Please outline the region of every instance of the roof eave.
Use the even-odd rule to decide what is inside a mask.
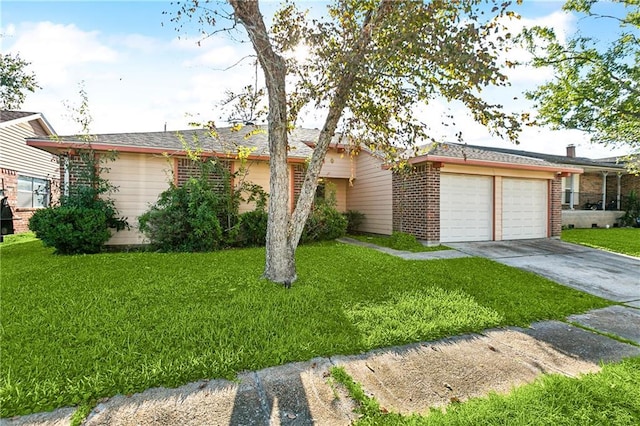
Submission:
[[[582,174],[584,169],[562,165],[555,166],[547,165],[542,165],[515,163],[509,163],[494,161],[441,156],[427,154],[409,159],[409,164],[419,164],[425,162],[434,162],[446,164],[457,164],[473,166],[490,167],[509,169],[513,169],[539,171],[561,173]]]
[[[42,126],[49,135],[55,135],[55,131],[51,125],[47,120],[42,113],[35,113],[30,115],[19,118],[12,120],[0,122],[0,128],[5,128],[10,126],[27,122],[35,120],[40,121]]]
[[[138,153],[167,156],[187,156],[187,151],[163,148],[118,145],[95,143],[91,143],[91,148],[96,151],[113,151],[131,153]],[[27,140],[27,145],[55,154],[61,154],[69,150],[80,149],[86,148],[86,143],[81,142],[56,141],[31,138]],[[202,155],[206,157],[213,157],[229,159],[237,159],[237,153],[202,152]],[[249,155],[247,160],[269,161],[269,155]],[[288,156],[288,162],[293,163],[302,163],[306,162],[306,157],[294,157]]]

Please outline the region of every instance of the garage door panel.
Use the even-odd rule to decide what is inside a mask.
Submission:
[[[493,234],[493,178],[488,176],[441,174],[440,185],[440,242],[485,241],[492,240]]]
[[[526,179],[504,178],[502,184],[503,209],[502,220],[502,234],[504,240],[539,238],[547,238],[548,210],[548,183],[544,180]]]

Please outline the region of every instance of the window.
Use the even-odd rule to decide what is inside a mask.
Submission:
[[[49,181],[45,179],[36,178],[24,176],[18,176],[18,208],[33,208],[48,207],[50,200],[50,190]]]

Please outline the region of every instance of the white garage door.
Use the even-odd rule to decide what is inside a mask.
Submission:
[[[441,174],[440,187],[440,242],[488,241],[493,239],[493,178],[489,176],[480,176],[449,174]]]
[[[539,238],[547,238],[548,196],[548,183],[544,180],[522,179],[504,178],[502,182],[503,194],[503,213],[502,234],[504,240]]]

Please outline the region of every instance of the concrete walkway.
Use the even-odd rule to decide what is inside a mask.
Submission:
[[[479,334],[469,334],[433,342],[426,342],[377,350],[359,355],[322,358],[238,374],[238,381],[216,380],[203,380],[174,389],[157,388],[129,396],[118,395],[101,401],[90,414],[84,424],[93,426],[102,425],[348,425],[356,419],[354,403],[340,386],[334,385],[328,373],[332,366],[341,366],[360,384],[368,395],[375,397],[386,410],[406,414],[427,412],[428,408],[487,394],[492,391],[507,392],[514,387],[530,382],[543,373],[559,373],[573,377],[598,370],[601,362],[614,362],[630,356],[640,356],[640,310],[627,306],[612,306],[567,318],[571,324],[555,321],[538,322],[526,329],[512,327],[488,330]],[[64,408],[53,412],[0,420],[0,425],[69,425],[74,408]],[[469,256],[454,250],[423,253],[425,259],[437,259],[441,256]],[[599,333],[619,336],[629,343],[624,343]]]

